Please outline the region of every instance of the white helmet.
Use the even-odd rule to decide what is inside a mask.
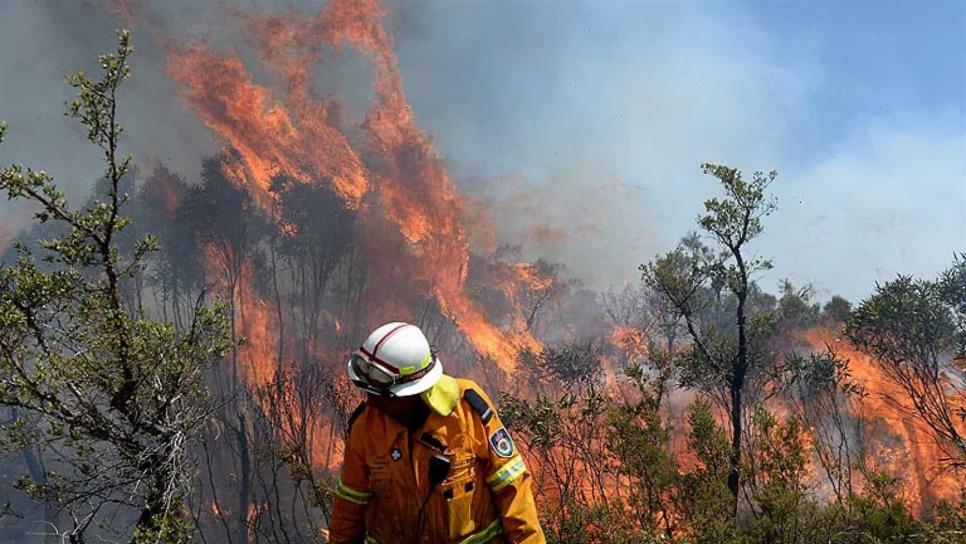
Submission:
[[[382,396],[401,397],[419,394],[427,390],[437,383],[443,372],[441,363],[421,330],[414,325],[401,322],[392,322],[379,327],[368,336],[362,345],[350,358],[348,365],[348,373],[351,380],[356,386],[368,392]]]

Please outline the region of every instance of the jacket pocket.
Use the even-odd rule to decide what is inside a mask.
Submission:
[[[475,456],[471,455],[458,456],[455,460],[449,476],[444,482],[441,489],[445,506],[449,538],[457,540],[473,533],[477,530],[472,509],[476,483]]]
[[[387,499],[392,497],[392,477],[390,469],[386,463],[379,461],[369,466],[370,474],[370,480],[373,492],[379,499]]]

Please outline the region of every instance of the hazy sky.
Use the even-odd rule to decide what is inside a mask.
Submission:
[[[465,192],[490,199],[504,242],[523,244],[529,253],[560,260],[595,288],[638,278],[637,265],[670,247],[693,226],[702,201],[717,190],[711,179],[700,174],[699,164],[706,161],[781,172],[775,189],[780,209],[766,221],[766,234],[754,247],[759,254],[773,258],[776,268],[763,282],[771,288],[780,277],[814,283],[825,297],[836,292],[855,299],[869,293],[874,283],[903,272],[931,276],[951,262],[954,251],[966,251],[966,3],[960,2],[501,2],[399,3],[387,23],[396,41],[407,92],[421,126],[431,134]],[[11,121],[10,143],[0,147],[0,162],[32,161],[74,181],[76,194],[82,193],[98,170],[76,129],[65,135],[59,105],[70,95],[60,74],[90,63],[90,54],[111,45],[113,22],[97,4],[8,0],[0,18],[0,119]],[[176,99],[160,71],[162,57],[144,34],[136,37],[140,51],[126,112],[133,151],[152,150],[147,159],[166,162],[190,178],[201,168],[198,157],[219,147]],[[220,12],[183,1],[151,7],[170,27],[190,38],[210,35],[204,17],[217,19]],[[274,9],[274,3],[243,1],[238,8]],[[354,92],[349,104],[363,108],[368,95]],[[355,71],[341,74],[354,90]]]

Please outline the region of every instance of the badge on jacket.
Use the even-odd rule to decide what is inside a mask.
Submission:
[[[398,448],[392,448],[391,453],[390,451],[390,456],[393,461],[399,461],[402,457],[402,453],[400,449]]]
[[[508,458],[512,456],[514,449],[513,441],[504,427],[501,427],[493,432],[489,438],[490,446],[497,455],[504,458]]]

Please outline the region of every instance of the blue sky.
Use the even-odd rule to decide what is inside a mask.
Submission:
[[[780,277],[815,284],[824,298],[838,292],[856,300],[899,272],[931,276],[950,263],[954,251],[966,251],[966,2],[918,2],[877,1],[817,2],[397,2],[386,24],[395,40],[409,98],[420,123],[432,136],[464,192],[488,202],[503,242],[522,245],[529,256],[560,260],[589,285],[600,288],[638,279],[637,265],[672,247],[694,224],[702,204],[717,188],[698,171],[701,161],[721,162],[749,171],[777,169],[779,206],[753,250],[775,261],[775,270],[760,280],[771,289]],[[60,75],[90,61],[96,51],[111,47],[112,19],[88,3],[66,5],[50,0],[13,0],[0,27],[0,118],[12,122],[9,142],[0,148],[0,163],[19,161],[44,165],[80,196],[98,171],[80,132],[61,117],[59,105],[70,95]],[[131,151],[138,157],[165,163],[189,178],[197,175],[201,157],[220,145],[178,101],[163,74],[163,56],[145,35],[135,35],[139,51],[125,113]],[[180,0],[149,6],[155,19],[181,35],[235,44],[241,40],[223,12]],[[366,69],[350,65],[317,70],[318,88],[342,92],[357,113],[367,106]],[[315,2],[225,2],[227,6],[272,10],[291,5],[313,12]],[[0,202],[0,213],[14,213],[9,205]]]
[[[809,149],[816,155],[834,147],[835,135],[875,117],[933,111],[941,114],[935,122],[951,130],[963,131],[964,125],[966,86],[966,6],[963,2],[938,2],[889,1],[874,2],[809,3],[805,2],[747,3],[747,10],[771,32],[813,44],[814,61],[820,63],[829,83],[817,88],[812,106],[815,118]]]
[[[779,169],[781,176],[775,188],[780,207],[755,250],[775,260],[776,270],[761,280],[767,285],[787,276],[797,283],[814,282],[824,296],[839,292],[856,299],[868,293],[874,283],[901,273],[932,275],[951,261],[953,252],[966,249],[966,3],[950,2],[749,2],[612,2],[577,4],[547,3],[433,4],[417,16],[416,31],[407,32],[404,17],[396,34],[410,98],[423,124],[432,133],[468,190],[492,196],[508,242],[524,243],[536,253],[562,260],[593,285],[617,284],[635,278],[637,264],[670,247],[689,229],[714,187],[697,169],[702,161],[723,162],[746,170]],[[549,241],[527,224],[575,225],[568,237]]]

